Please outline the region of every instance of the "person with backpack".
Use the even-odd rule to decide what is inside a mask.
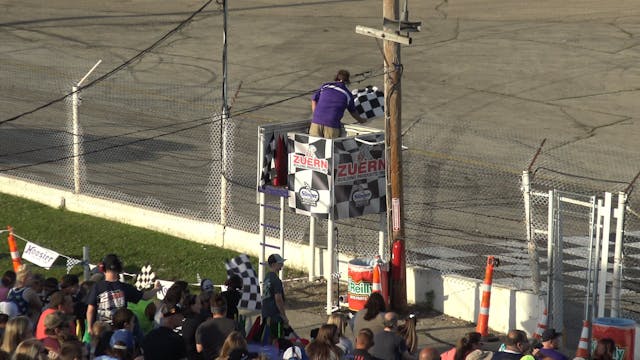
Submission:
[[[23,315],[29,317],[33,324],[36,324],[40,316],[42,308],[42,303],[37,292],[31,288],[30,282],[33,275],[26,264],[21,264],[16,273],[16,282],[15,287],[10,290],[7,297],[7,301],[15,303],[19,315]]]

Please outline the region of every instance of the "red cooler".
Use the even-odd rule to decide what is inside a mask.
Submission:
[[[596,318],[592,327],[592,350],[594,349],[598,340],[604,338],[609,338],[613,339],[616,345],[616,352],[614,355],[614,359],[619,360],[633,360],[634,356],[635,327],[636,325],[635,321],[630,319],[618,318]]]
[[[372,291],[373,273],[373,259],[370,258],[366,259],[353,259],[348,262],[348,306],[351,311],[358,311],[363,309],[368,298]]]

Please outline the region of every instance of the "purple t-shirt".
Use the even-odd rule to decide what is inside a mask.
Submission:
[[[558,360],[568,360],[568,357],[565,355],[556,350],[552,349],[544,349],[544,348],[539,351],[544,357],[550,357],[551,359]]]
[[[341,128],[342,125],[340,121],[344,114],[345,109],[351,112],[355,110],[354,99],[351,93],[344,83],[340,82],[330,82],[322,85],[319,90],[314,93],[312,100],[316,101],[316,107],[313,114],[312,123],[323,125],[334,128]]]

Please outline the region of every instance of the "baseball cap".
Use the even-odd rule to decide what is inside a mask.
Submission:
[[[542,342],[544,342],[549,341],[558,337],[562,335],[562,333],[558,332],[553,328],[551,328],[544,330],[544,332],[542,334]]]
[[[485,351],[477,349],[473,351],[466,356],[465,360],[488,360],[492,359],[493,355],[493,351]]]
[[[268,258],[268,264],[272,264],[279,263],[281,264],[285,262],[287,260],[283,258],[278,254],[271,254]]]
[[[68,327],[71,320],[71,317],[67,315],[60,311],[56,311],[47,315],[45,318],[44,323],[45,328],[50,330],[60,328],[66,326]]]
[[[283,359],[285,360],[302,359],[302,352],[299,346],[292,346],[286,349],[283,355]]]
[[[214,285],[211,279],[205,278],[206,279],[202,279],[200,286],[202,292],[211,293],[215,292],[214,291]]]
[[[16,303],[8,301],[2,301],[4,302],[0,302],[0,312],[1,314],[5,314],[11,319],[19,315],[18,309]]]
[[[133,335],[130,331],[123,329],[119,329],[114,332],[111,337],[109,342],[111,348],[124,350],[128,349],[130,350],[134,349],[134,339]],[[122,349],[122,345],[118,344],[119,343],[125,344],[126,349]]]

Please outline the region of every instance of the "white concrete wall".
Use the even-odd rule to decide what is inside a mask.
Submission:
[[[167,214],[147,208],[70,192],[5,176],[0,176],[0,188],[2,192],[36,201],[54,207],[64,207],[68,210],[145,228],[201,243],[218,246],[259,257],[261,249],[258,235],[230,228],[225,229],[219,225]],[[432,292],[434,309],[460,319],[473,322],[477,321],[481,296],[480,281],[453,275],[443,275],[437,271],[414,267],[407,267],[407,299],[409,303],[424,303],[427,299],[427,293]],[[489,327],[497,332],[506,332],[510,329],[515,328],[526,330],[530,334],[535,330],[539,315],[542,311],[543,300],[532,294],[495,285],[492,288]],[[284,256],[288,259],[287,266],[307,271],[309,264],[309,246],[287,242]],[[328,257],[325,249],[317,248],[316,253],[316,274],[322,276],[328,268]],[[339,254],[338,264],[342,281],[346,282],[347,277],[348,261],[354,256],[347,254]],[[280,240],[271,238],[267,243],[278,244]],[[341,287],[346,295],[346,285]]]

